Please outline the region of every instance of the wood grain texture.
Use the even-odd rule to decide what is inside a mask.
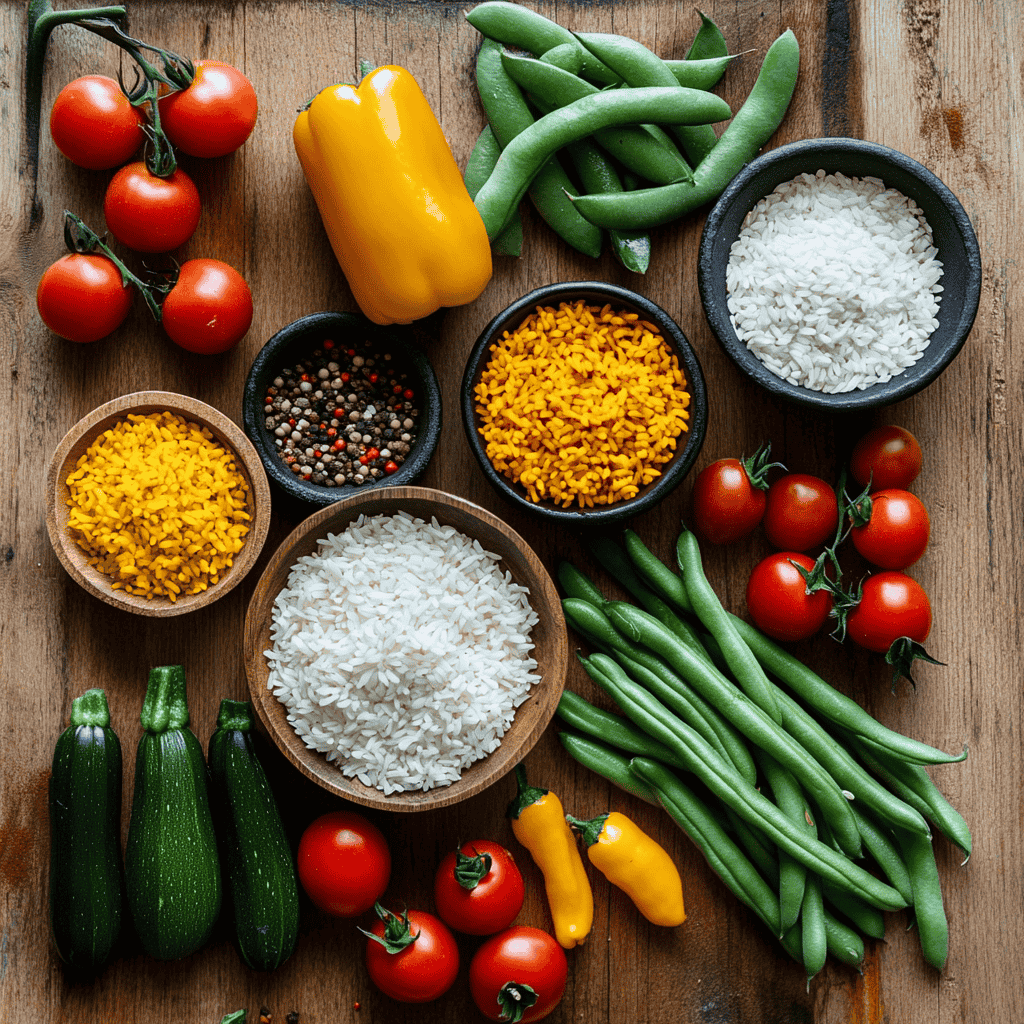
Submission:
[[[592,568],[581,535],[532,521],[490,491],[463,438],[457,399],[463,366],[477,334],[496,312],[529,289],[558,280],[599,278],[638,289],[675,316],[700,356],[709,387],[710,419],[698,469],[719,457],[751,452],[765,439],[789,467],[833,479],[859,433],[879,422],[896,422],[913,430],[924,446],[925,468],[914,488],[932,513],[932,545],[912,573],[932,595],[935,619],[929,647],[946,665],[925,665],[893,694],[882,659],[820,639],[800,649],[809,662],[888,725],[947,750],[970,744],[968,761],[932,770],[934,779],[974,829],[975,851],[966,867],[940,837],[935,845],[950,923],[950,959],[942,975],[924,966],[908,913],[889,915],[886,942],[870,944],[862,975],[832,963],[810,985],[751,914],[729,894],[667,815],[616,792],[567,757],[550,728],[526,759],[531,782],[549,786],[578,817],[621,808],[670,851],[683,873],[689,919],[680,930],[655,929],[595,872],[596,918],[589,942],[571,955],[567,995],[550,1021],[863,1024],[1024,1020],[1019,952],[1024,944],[1024,703],[1020,674],[1020,552],[1024,547],[1024,359],[1015,319],[1024,307],[1016,276],[1024,140],[1015,128],[1024,93],[1020,3],[858,0],[826,4],[811,0],[711,0],[704,6],[739,57],[716,90],[736,109],[753,83],[764,49],[787,26],[802,46],[801,75],[789,115],[769,146],[842,129],[903,151],[936,172],[961,199],[977,230],[986,276],[973,336],[949,370],[922,394],[874,416],[841,419],[796,410],[764,396],[740,376],[707,329],[697,296],[695,264],[702,214],[656,231],[650,272],[638,280],[605,255],[597,262],[568,251],[524,206],[524,257],[498,259],[493,282],[476,302],[429,320],[429,350],[442,384],[446,415],[439,451],[423,481],[489,509],[525,537],[551,571],[562,557]],[[73,346],[48,334],[35,312],[33,294],[41,271],[61,253],[62,210],[71,209],[100,231],[107,172],[82,171],[65,162],[44,131],[36,185],[25,175],[19,121],[23,95],[24,3],[1,3],[0,338],[5,409],[0,480],[0,908],[0,1020],[36,1024],[177,1020],[205,1024],[243,1006],[304,1022],[476,1020],[463,973],[449,996],[425,1008],[402,1007],[373,992],[361,964],[363,940],[351,922],[328,919],[305,902],[295,957],[271,976],[244,968],[223,925],[209,948],[181,963],[151,962],[127,935],[118,957],[95,982],[68,977],[48,945],[46,790],[51,752],[75,697],[90,686],[104,686],[128,762],[141,733],[138,718],[150,666],[181,662],[188,673],[192,727],[205,745],[222,698],[247,696],[242,637],[246,606],[269,555],[296,524],[275,513],[265,551],[247,579],[216,604],[178,620],[139,619],[85,594],[51,551],[44,522],[46,465],[67,428],[97,405],[132,391],[160,389],[192,394],[239,422],[243,378],[259,346],[283,325],[309,311],[354,308],[293,153],[290,134],[296,108],[327,83],[354,78],[359,59],[404,64],[421,83],[462,166],[484,121],[472,85],[477,36],[455,4],[435,2],[130,2],[132,34],[188,55],[226,59],[250,75],[260,99],[260,124],[245,148],[221,161],[182,160],[198,184],[205,209],[196,237],[175,257],[212,256],[241,269],[255,294],[254,327],[235,351],[210,359],[180,351],[165,338],[140,303],[114,336],[92,345]],[[392,845],[394,868],[386,902],[430,906],[433,867],[459,840],[494,836],[517,850],[503,812],[515,785],[508,777],[463,803],[414,816],[369,812]],[[572,29],[629,33],[666,57],[683,57],[700,21],[690,5],[657,0],[589,4],[558,0],[533,6]],[[76,28],[59,28],[50,41],[43,110],[68,80],[85,73],[117,74],[118,56],[110,45]],[[293,842],[313,816],[338,805],[267,745],[261,751]],[[706,552],[707,572],[726,605],[742,615],[746,575],[768,546],[757,534],[736,546]],[[690,490],[686,482],[665,503],[630,524],[668,560]],[[520,921],[548,927],[541,879],[525,854],[517,854],[529,888]],[[567,685],[594,699],[597,691],[574,663]],[[850,26],[848,51],[837,44],[836,19],[844,11]],[[124,829],[132,795],[127,772]],[[461,940],[467,964],[476,943]]]

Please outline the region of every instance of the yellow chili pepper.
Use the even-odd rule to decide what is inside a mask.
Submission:
[[[378,324],[409,323],[443,307],[469,303],[482,292],[492,274],[491,252],[486,231],[439,124],[412,74],[399,66],[381,66],[366,76],[357,87],[341,83],[324,89],[299,114],[293,129],[294,145],[336,256],[362,313]]]
[[[555,938],[566,950],[582,944],[592,927],[594,910],[592,890],[573,834],[567,823],[561,801],[550,791],[527,786],[524,767],[520,764],[516,769],[518,792],[508,809],[513,831],[518,840],[529,852],[544,876],[546,894],[553,919]]]
[[[618,812],[609,812],[585,822],[567,815],[567,821],[584,839],[590,862],[602,872],[609,881],[627,893],[641,913],[654,924],[669,927],[681,925],[686,919],[680,875],[669,854],[625,815]]]

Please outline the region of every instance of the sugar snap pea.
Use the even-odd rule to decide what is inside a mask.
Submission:
[[[727,55],[705,59],[665,60],[665,65],[670,69],[679,85],[707,90],[712,89],[721,79],[730,64],[738,55]]]
[[[614,124],[650,122],[654,116],[666,123],[708,123],[729,117],[728,105],[713,94],[680,88],[615,89],[586,97],[539,119],[504,146],[494,171],[474,200],[490,238],[496,237],[504,227],[536,174],[553,153],[563,146]],[[624,198],[642,193],[623,193]],[[610,197],[591,196],[586,198],[597,199]]]
[[[575,76],[579,76],[582,69],[584,50],[575,39],[570,43],[563,43],[550,49],[539,55],[538,59],[570,73]]]
[[[630,770],[630,759],[589,737],[566,731],[559,731],[558,736],[563,748],[577,761],[626,792],[658,807],[659,802],[654,791]]]
[[[698,12],[701,18],[701,25],[685,56],[686,61],[719,58],[724,57],[728,52],[727,44],[723,34],[714,21],[702,12]]]
[[[468,160],[464,173],[464,179],[470,198],[474,197],[493,169],[497,161],[501,148],[488,123],[482,130]],[[521,253],[523,236],[521,219],[517,210],[508,226],[494,241],[492,247],[495,252],[505,255],[518,257]]]

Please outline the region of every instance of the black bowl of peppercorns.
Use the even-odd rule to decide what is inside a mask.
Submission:
[[[429,360],[403,328],[377,325],[360,314],[347,312],[318,312],[302,317],[279,330],[263,347],[253,361],[243,391],[243,428],[260,455],[271,485],[291,499],[311,508],[322,508],[367,487],[412,484],[423,474],[436,448],[441,428],[441,397],[437,379]]]

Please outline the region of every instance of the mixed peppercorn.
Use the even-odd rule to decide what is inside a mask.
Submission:
[[[305,359],[281,371],[267,389],[264,407],[266,427],[273,437],[279,455],[294,474],[305,481],[329,487],[371,484],[398,471],[416,442],[419,414],[417,395],[408,373],[392,366],[392,354],[371,352],[365,345],[344,346],[328,338]]]

